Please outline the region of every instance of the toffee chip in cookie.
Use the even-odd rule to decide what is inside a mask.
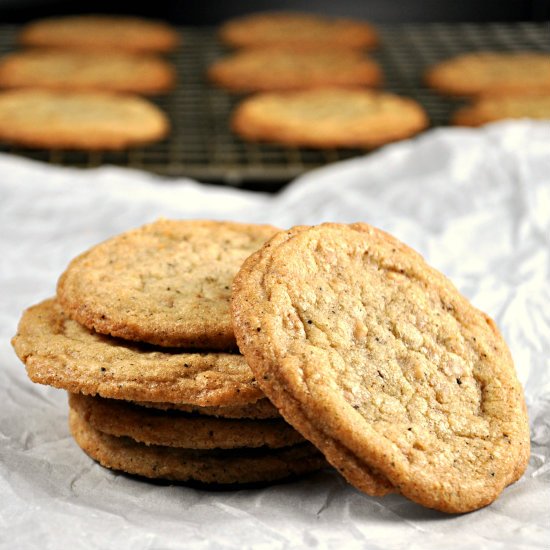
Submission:
[[[153,479],[164,479],[178,481],[193,481],[216,484],[238,484],[275,481],[316,471],[327,466],[326,462],[320,453],[311,445],[307,443],[276,449],[254,449],[196,450],[144,444],[139,443],[128,437],[118,437],[106,434],[95,429],[81,416],[75,411],[71,409],[69,413],[69,424],[72,435],[79,446],[92,458],[107,468]]]
[[[34,21],[24,26],[19,36],[20,44],[31,47],[94,50],[110,51],[151,52],[169,52],[176,48],[179,42],[179,36],[176,30],[167,23],[135,17],[107,15],[77,15],[71,16],[53,17]]]
[[[261,93],[244,100],[237,108],[232,117],[232,128],[242,138],[249,141],[264,141],[286,145],[319,148],[345,147],[354,148],[373,148],[389,142],[409,137],[423,130],[428,124],[427,114],[415,100],[388,93],[357,89],[328,88],[282,93]]]
[[[409,498],[425,506],[447,512],[468,512],[490,504],[506,486],[521,478],[529,458],[529,429],[523,393],[508,349],[494,322],[484,313],[473,307],[448,279],[427,264],[421,256],[390,235],[365,223],[349,224],[324,224],[314,227],[298,227],[278,234],[245,262],[234,281],[232,307],[238,345],[268,398],[277,406],[284,418],[323,452],[329,462],[354,486],[370,494],[385,482]]]
[[[85,326],[98,332],[130,340],[142,341],[161,346],[195,348],[214,350],[231,350],[236,348],[230,313],[230,297],[232,280],[244,260],[277,231],[273,226],[197,220],[160,220],[116,236],[95,246],[72,261],[59,280],[57,291],[59,301],[66,314]]]
[[[197,353],[155,347],[133,342],[127,342],[102,335],[89,330],[64,315],[58,304],[53,300],[47,300],[26,310],[21,318],[16,336],[12,340],[15,351],[26,367],[29,378],[34,382],[48,385],[73,392],[125,400],[138,401],[183,403],[200,407],[216,407],[248,405],[265,398],[243,357],[237,354],[210,352]]]
[[[216,418],[211,416],[191,415],[174,410],[166,411],[143,407],[124,401],[69,393],[69,407],[76,411],[95,429],[114,436],[126,436],[144,444],[194,449],[236,448],[242,447],[251,448],[264,447],[277,448],[289,446],[304,442],[303,437],[280,418],[273,420],[234,419]]]
[[[216,62],[208,69],[208,76],[214,83],[231,91],[238,92],[292,90],[315,88],[330,86],[341,87],[366,86],[371,87],[378,86],[383,78],[379,65],[374,61],[357,52],[349,50],[305,51],[263,49],[253,49],[239,52]]]
[[[550,119],[550,95],[521,95],[517,96],[507,96],[497,97],[489,96],[480,98],[471,105],[463,107],[455,112],[452,119],[453,124],[465,126],[480,126],[492,122],[505,119],[530,118],[531,119]]]
[[[175,72],[172,66],[164,60],[154,56],[112,52],[108,54],[76,51],[46,50],[31,50],[8,54],[0,60],[0,88],[42,88],[55,90],[129,92],[150,95],[165,92],[173,87],[175,80]]]
[[[220,36],[223,42],[232,47],[242,47],[253,48],[268,47],[308,49],[347,48],[351,49],[372,48],[378,44],[378,35],[374,27],[367,22],[302,13],[282,12],[267,12],[248,15],[230,20],[223,24],[220,31]]]
[[[163,139],[169,133],[169,123],[167,117],[156,105],[140,97],[122,94],[109,94],[101,92],[65,92],[34,89],[5,91],[0,93],[0,141],[22,146],[53,149],[100,150],[118,150],[148,144]]]
[[[443,94],[454,96],[477,96],[487,94],[498,96],[512,94],[550,94],[550,57],[549,53],[531,52],[498,53],[492,52],[477,52],[462,55],[445,60],[430,68],[426,74],[425,80],[429,86]]]

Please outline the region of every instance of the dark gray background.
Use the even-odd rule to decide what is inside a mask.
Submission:
[[[54,0],[0,0],[0,23],[18,23],[42,16],[88,12],[134,14],[165,19],[175,24],[192,25],[214,25],[227,18],[249,12],[276,9],[299,10],[339,15],[347,15],[372,20],[376,22],[424,22],[447,21],[477,22],[496,21],[542,21],[550,19],[550,0],[342,0],[327,0],[316,2],[301,0],[256,0],[224,1],[204,0],[194,1],[146,0],[142,2],[122,0],[84,0],[80,1]]]

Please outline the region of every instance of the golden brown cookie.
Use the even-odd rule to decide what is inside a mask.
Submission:
[[[240,52],[216,62],[208,69],[208,76],[214,83],[231,91],[238,92],[290,90],[316,88],[330,86],[341,87],[364,86],[374,87],[379,85],[382,79],[382,75],[379,65],[374,61],[352,50],[302,51],[262,49],[253,49]]]
[[[176,30],[166,23],[134,17],[105,15],[75,15],[77,16],[54,17],[35,21],[30,23],[23,28],[19,36],[19,42],[24,46],[47,47],[70,49],[145,52],[165,52],[173,50],[179,44],[179,36]]]
[[[498,96],[513,93],[550,93],[550,55],[546,53],[529,52],[511,53],[476,52],[462,55],[443,61],[429,69],[426,75],[426,81],[429,86],[442,93],[453,96],[476,96],[484,94],[489,94]]]
[[[238,406],[253,403],[264,397],[243,357],[236,354],[208,352],[200,353],[181,352],[118,340],[92,332],[66,317],[54,300],[47,300],[24,311],[19,324],[18,331],[12,342],[16,352],[25,365],[31,380],[73,392],[124,400],[183,403],[204,407]]]
[[[234,47],[290,47],[304,49],[334,48],[332,47],[356,49],[375,47],[378,43],[378,36],[376,30],[369,23],[342,18],[336,18],[303,13],[279,12],[263,12],[228,20],[220,29],[220,37],[225,44]]]
[[[184,481],[192,480],[207,483],[225,484],[262,482],[278,480],[315,471],[328,466],[321,454],[312,446],[306,443],[286,448],[276,449],[264,449],[204,450],[193,450],[141,444],[127,437],[115,437],[96,430],[74,411],[70,409],[69,424],[71,432],[78,445],[92,458],[105,467],[144,477]]]
[[[333,88],[282,93],[262,93],[245,100],[237,107],[232,120],[233,130],[245,140],[274,142],[286,145],[322,148],[339,147],[371,148],[393,141],[409,137],[423,130],[428,124],[427,116],[421,106],[411,99],[391,94],[358,89],[337,89]]]
[[[266,395],[278,407],[284,418],[322,451],[328,460],[356,487],[370,493],[373,477],[390,482],[397,490],[418,503],[447,512],[466,512],[490,504],[506,486],[521,477],[529,457],[529,429],[522,390],[508,348],[492,320],[468,302],[444,276],[426,264],[421,256],[391,236],[366,224],[325,224],[315,227],[299,227],[278,235],[244,263],[233,286],[233,316],[238,343]]]
[[[146,342],[157,345],[222,350],[236,349],[229,308],[231,283],[242,262],[277,231],[273,226],[197,220],[161,220],[114,237],[94,247],[73,260],[59,280],[58,297],[66,314],[90,329],[126,339]]]
[[[304,438],[281,418],[275,420],[223,419],[207,416],[191,415],[176,411],[161,411],[157,409],[143,407],[124,401],[69,393],[69,406],[88,422],[95,429],[114,436],[127,436],[141,443],[191,449],[237,448],[241,447],[254,448],[263,446],[277,448],[289,446],[304,442]]]
[[[151,55],[136,55],[116,52],[104,53],[92,53],[77,51],[43,50],[31,50],[8,54],[0,60],[0,88],[39,88],[75,91],[90,91],[131,92],[149,95],[165,92],[173,87],[175,80],[174,68],[164,60]]]
[[[465,126],[478,126],[499,120],[506,119],[526,118],[535,119],[550,119],[550,95],[542,96],[521,95],[519,96],[483,97],[479,99],[471,105],[459,109],[454,115],[452,119],[453,124]]]
[[[151,102],[136,96],[95,92],[63,92],[32,89],[34,90],[15,90],[0,93],[0,141],[31,147],[54,149],[115,150],[146,144],[163,139],[169,132],[169,122],[164,113]]]
[[[163,410],[176,410],[191,414],[195,414],[232,419],[270,419],[279,418],[280,416],[277,410],[267,398],[260,398],[257,402],[241,405],[213,407],[202,407],[186,404],[178,403],[156,402],[136,401],[135,404],[145,407],[151,407]]]

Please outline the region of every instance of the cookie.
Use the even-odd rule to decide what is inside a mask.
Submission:
[[[112,436],[96,430],[74,411],[69,412],[69,424],[71,432],[78,445],[92,458],[105,467],[144,477],[180,481],[198,481],[204,483],[231,484],[273,481],[312,472],[327,466],[321,454],[308,443],[280,449],[241,449],[212,451],[181,449],[162,446],[149,446],[136,442],[130,438]]]
[[[163,411],[138,406],[124,401],[88,396],[81,394],[69,394],[69,405],[95,429],[113,436],[127,436],[141,443],[191,449],[235,448],[241,447],[254,448],[265,446],[272,448],[278,448],[305,442],[302,436],[280,418],[276,420],[232,420],[198,415],[192,416],[176,411]]]
[[[232,129],[244,139],[251,141],[266,141],[292,146],[300,146],[321,148],[340,147],[372,148],[393,141],[409,137],[423,130],[428,124],[427,116],[421,106],[413,100],[392,94],[356,89],[337,89],[333,88],[282,93],[262,93],[245,100],[237,107],[232,119]]]
[[[226,44],[233,47],[265,47],[311,49],[346,48],[353,49],[372,48],[378,44],[378,35],[373,26],[366,22],[349,19],[329,17],[304,13],[278,12],[265,12],[245,16],[229,20],[220,27],[220,39]]]
[[[77,51],[43,50],[30,50],[10,54],[0,59],[0,88],[40,88],[75,91],[90,91],[131,92],[148,95],[164,92],[172,88],[175,81],[175,72],[172,66],[162,59],[148,55],[136,55],[121,53],[85,53]]]
[[[425,78],[428,85],[443,94],[454,96],[476,96],[484,94],[489,94],[498,96],[513,93],[550,93],[550,55],[546,53],[527,52],[517,53],[509,53],[477,52],[462,55],[443,61],[428,70]]]
[[[380,67],[376,62],[354,51],[339,50],[323,51],[303,51],[255,49],[240,52],[214,63],[208,70],[208,76],[214,83],[231,91],[238,92],[292,90],[324,87],[329,86],[345,87],[358,86],[378,86],[382,79]]]
[[[108,51],[151,52],[167,52],[175,49],[179,42],[179,36],[176,30],[166,23],[134,17],[103,15],[77,15],[73,16],[46,18],[29,23],[23,28],[19,36],[19,42],[24,46]]]
[[[467,512],[489,504],[510,484],[522,475],[529,457],[529,430],[523,394],[508,348],[492,319],[472,306],[443,275],[427,265],[421,256],[393,237],[364,223],[348,225],[326,224],[315,227],[300,227],[279,234],[244,263],[233,285],[233,316],[238,343],[266,395],[279,409],[283,417],[323,452],[328,460],[356,487],[370,493],[373,477],[387,481],[401,493],[424,506],[448,512]]]
[[[178,403],[158,402],[136,401],[135,403],[140,406],[156,408],[162,410],[172,410],[181,411],[186,413],[233,419],[270,419],[279,418],[280,416],[277,410],[267,398],[262,398],[253,403],[241,405],[214,407],[202,407],[186,404]]]
[[[277,231],[272,226],[193,220],[179,221],[163,219],[117,236],[98,245],[74,259],[60,278],[57,291],[59,300],[66,314],[85,326],[101,333],[162,346],[197,348],[213,350],[230,350],[236,348],[229,308],[231,283],[242,262]]]
[[[214,407],[247,405],[265,397],[259,388],[242,355],[210,352],[202,353],[181,352],[121,341],[92,332],[65,316],[55,300],[47,300],[26,310],[20,321],[17,334],[12,340],[15,351],[26,367],[28,375],[32,381],[73,392],[123,400],[184,403],[196,406]]]
[[[163,112],[153,104],[143,98],[120,94],[114,95],[97,92],[63,92],[44,90],[15,90],[0,93],[0,141],[28,147],[56,149],[103,150],[117,150],[149,143],[163,139],[169,132],[169,122]]]
[[[523,96],[483,97],[471,105],[459,109],[454,115],[452,119],[453,124],[465,126],[478,126],[502,119],[528,118],[535,119],[550,119],[550,96],[544,96]]]

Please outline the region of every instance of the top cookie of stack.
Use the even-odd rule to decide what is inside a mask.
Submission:
[[[65,313],[80,324],[99,333],[160,346],[230,351],[236,348],[229,307],[233,277],[245,259],[275,233],[276,229],[271,226],[209,221],[178,221],[162,220],[128,232],[101,243],[74,259],[60,279],[58,285],[58,299]]]

